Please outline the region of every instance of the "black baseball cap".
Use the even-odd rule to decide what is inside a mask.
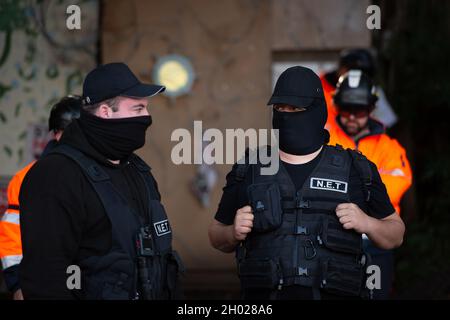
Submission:
[[[302,107],[306,108],[311,106],[318,102],[324,103],[325,100],[321,80],[311,69],[300,66],[295,66],[287,69],[280,75],[276,83],[273,94],[268,103],[268,105],[281,104],[285,104],[297,107]]]
[[[87,74],[83,84],[83,95],[82,95],[84,104],[90,105],[109,99],[119,96],[140,97],[150,97],[162,92],[165,90],[165,86],[141,83],[126,64],[122,63],[109,63],[97,67]]]

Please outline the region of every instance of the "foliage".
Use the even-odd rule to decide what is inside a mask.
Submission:
[[[394,13],[394,17],[384,34],[387,41],[381,51],[382,79],[388,89],[387,93],[405,129],[414,143],[413,158],[416,193],[417,219],[409,224],[405,243],[398,251],[397,260],[397,286],[400,296],[404,293],[408,296],[441,298],[449,295],[450,285],[450,278],[445,276],[450,270],[450,151],[448,147],[450,104],[450,87],[448,61],[450,54],[450,3],[445,1],[432,1],[409,0],[395,2],[397,6],[387,5]],[[446,285],[435,285],[440,282],[449,281]],[[429,282],[429,289],[423,284]]]

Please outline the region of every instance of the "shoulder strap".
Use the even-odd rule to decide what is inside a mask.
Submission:
[[[124,214],[124,211],[129,210],[129,206],[119,193],[115,192],[115,188],[111,181],[109,176],[96,161],[88,157],[78,150],[68,145],[61,144],[51,150],[47,155],[54,154],[62,154],[76,162],[82,169],[98,196],[112,225],[113,239],[116,239],[118,245],[131,257],[135,257],[134,239],[138,223],[130,220],[128,215]]]
[[[370,201],[371,194],[370,190],[372,183],[372,171],[368,160],[360,151],[349,149],[347,149],[353,160],[354,167],[355,167],[363,183],[366,197],[366,202]]]
[[[240,182],[244,180],[248,170],[250,166],[250,160],[249,162],[250,156],[250,150],[248,147],[245,151],[244,158],[239,160],[236,164],[235,177],[236,182]],[[241,161],[244,160],[243,162]]]
[[[45,155],[56,154],[62,154],[68,157],[76,162],[83,170],[86,174],[92,183],[109,180],[110,178],[106,172],[98,165],[96,161],[87,157],[80,151],[68,145],[64,144],[60,144],[51,150]]]
[[[147,172],[151,170],[151,167],[143,160],[137,155],[136,154],[132,154],[130,158],[130,161],[137,167],[139,171],[143,172]]]
[[[250,165],[249,163],[245,163],[239,164],[238,162],[236,169],[235,174],[235,180],[238,182],[240,182],[244,180]]]
[[[148,195],[150,199],[154,199],[155,196],[159,201],[161,200],[161,196],[156,181],[151,174],[151,167],[141,158],[137,155],[136,154],[132,154],[129,160],[137,169],[140,175],[143,179],[145,183],[147,189]]]
[[[240,182],[244,180],[248,171],[252,164],[260,163],[259,162],[259,153],[262,152],[266,152],[266,154],[269,154],[271,150],[269,146],[261,146],[254,150],[250,150],[250,148],[246,148],[244,158],[240,159],[236,164],[235,178],[237,182]]]

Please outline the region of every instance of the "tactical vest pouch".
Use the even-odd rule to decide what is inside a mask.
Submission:
[[[357,255],[362,253],[362,240],[361,235],[352,230],[348,230],[344,229],[341,223],[334,217],[327,217],[323,219],[322,229],[319,236],[320,240],[322,241],[324,246],[331,250],[338,252],[348,253]]]
[[[365,278],[364,267],[357,263],[351,263],[344,261],[332,259],[327,259],[322,265],[322,273],[321,288],[325,291],[334,294],[350,296],[361,296],[363,286],[363,282]]]
[[[282,278],[280,266],[276,262],[272,260],[250,260],[246,259],[241,262],[238,267],[239,269],[238,271],[241,282],[242,289],[255,288],[259,288],[274,289],[280,282]]]
[[[264,232],[273,230],[279,228],[282,223],[282,212],[280,191],[278,184],[272,183],[265,183],[261,184],[253,184],[249,186],[247,190],[250,203],[254,214],[253,231],[258,232]]]
[[[180,257],[176,251],[172,251],[172,253],[168,255],[167,262],[167,285],[169,292],[169,299],[174,300],[183,299],[182,290],[180,280],[180,275],[184,273],[185,269]]]
[[[171,249],[172,231],[163,206],[157,199],[149,199],[149,219],[152,224],[142,228],[137,237],[138,269],[139,284],[141,288],[141,295],[143,300],[152,300],[171,299],[171,294],[169,287],[169,278],[173,284],[178,272],[176,261],[173,262],[171,256]]]
[[[126,283],[129,282],[130,278],[127,274],[121,273],[116,275],[116,277],[113,281],[104,283],[101,299],[110,300],[130,300],[129,292],[130,288],[127,288]]]
[[[128,300],[134,298],[135,289],[134,265],[126,253],[118,251],[114,246],[109,254],[101,257],[93,256],[78,262],[82,270],[86,270],[86,266],[94,266],[82,273],[82,279],[81,290],[83,294],[81,298],[89,300]],[[130,271],[131,273],[125,272]]]

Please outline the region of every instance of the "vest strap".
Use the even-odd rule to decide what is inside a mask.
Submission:
[[[359,174],[361,181],[363,182],[365,195],[365,201],[369,203],[371,196],[371,190],[370,190],[372,183],[372,171],[368,159],[359,151],[348,149],[348,151],[352,158],[355,167]]]
[[[239,182],[243,181],[244,180],[249,167],[249,164],[245,163],[241,164],[237,164],[236,170],[235,173],[235,180]]]
[[[279,266],[283,282],[281,286],[299,285],[312,288],[313,299],[320,299],[321,289],[340,289],[345,285],[345,281],[339,281],[340,277],[344,277],[356,282],[361,282],[358,272],[352,273],[352,268],[358,269],[357,261],[361,248],[361,236],[344,229],[337,219],[335,213],[336,206],[340,203],[349,201],[348,187],[353,158],[341,147],[325,146],[318,164],[303,185],[303,189],[297,190],[295,184],[289,176],[289,172],[282,166],[275,176],[264,176],[257,174],[258,170],[253,170],[254,174],[249,184],[247,191],[259,188],[259,194],[263,195],[268,194],[273,184],[278,185],[280,192],[276,200],[266,201],[269,205],[264,204],[264,210],[268,207],[273,216],[279,214],[271,209],[270,203],[281,203],[282,222],[278,228],[267,232],[252,232],[247,239],[245,248],[238,247],[236,254],[239,265],[243,265],[248,267],[243,269],[245,276],[240,280],[257,288],[263,281],[259,282],[257,278],[264,276],[264,283],[273,285],[277,270],[270,267],[266,260],[275,262]],[[328,273],[324,273],[322,264],[330,259]],[[340,267],[340,262],[348,262],[348,268]],[[321,287],[324,279],[329,282],[327,286]],[[334,259],[338,260],[337,268],[332,263]],[[254,208],[256,216],[258,206],[256,201]],[[319,185],[316,180],[323,180]],[[368,185],[369,179],[364,182]],[[273,272],[271,277],[269,271]]]
[[[317,210],[334,211],[336,208],[336,201],[331,199],[329,201],[325,200],[311,200],[307,199],[309,200],[294,200],[282,201],[282,209],[285,210],[290,210],[292,211],[287,211],[284,213],[294,213],[296,212],[291,210],[300,209],[306,209]]]
[[[130,158],[130,162],[131,162],[136,166],[139,171],[143,172],[147,172],[151,170],[151,167],[147,164],[138,156],[134,154],[132,154]]]
[[[85,174],[88,180],[98,195],[104,207],[112,226],[113,236],[117,243],[132,259],[136,254],[136,249],[132,240],[136,236],[132,226],[124,220],[123,212],[128,206],[123,198],[119,194],[112,192],[115,188],[106,172],[98,165],[96,161],[88,157],[75,148],[65,144],[59,144],[47,154],[61,154],[75,161],[81,168]]]
[[[16,210],[20,210],[20,209],[19,205],[8,204],[7,209]]]

